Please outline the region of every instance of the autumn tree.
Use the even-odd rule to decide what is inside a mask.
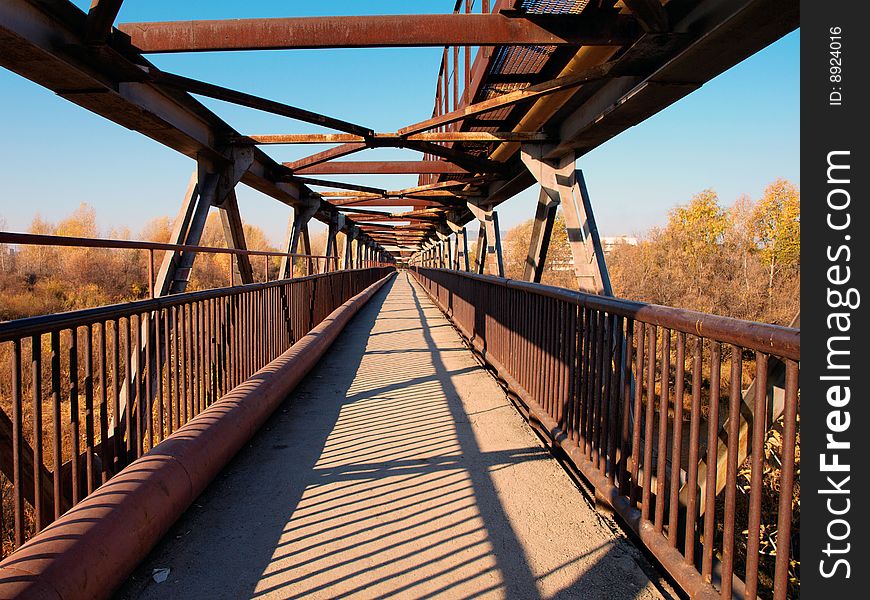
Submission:
[[[723,207],[716,192],[708,189],[697,194],[688,203],[671,209],[665,227],[653,227],[641,235],[638,245],[619,244],[605,257],[616,296],[657,304],[685,308],[750,320],[789,324],[799,308],[800,277],[799,272],[799,190],[786,180],[778,180],[768,186],[758,203],[743,195],[729,207]],[[577,290],[566,230],[560,214],[556,219],[542,282]],[[504,244],[505,268],[508,277],[522,278],[533,224],[530,220],[507,232]]]
[[[757,321],[788,325],[799,309],[800,276],[799,271],[799,192],[795,186],[783,180],[777,180],[767,188],[758,203],[744,196],[727,209],[722,207],[714,191],[706,190],[697,195],[686,205],[673,208],[665,228],[653,228],[644,234],[637,246],[619,246],[608,256],[607,260],[616,295],[627,298]]]
[[[752,221],[761,259],[767,268],[768,278],[767,288],[769,299],[773,294],[775,276],[784,271],[792,271],[800,267],[800,199],[798,190],[794,185],[783,179],[777,179],[767,187],[752,214]]]

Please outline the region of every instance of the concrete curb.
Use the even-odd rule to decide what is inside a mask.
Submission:
[[[109,597],[220,471],[251,438],[325,353],[350,320],[395,273],[391,273],[339,307],[291,348],[124,470],[0,563],[0,599],[45,600],[89,600]]]

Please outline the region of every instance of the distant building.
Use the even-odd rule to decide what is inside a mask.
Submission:
[[[632,236],[622,235],[623,236],[601,237],[602,248],[605,255],[610,253],[618,244],[626,244],[634,246],[638,244],[638,239]]]

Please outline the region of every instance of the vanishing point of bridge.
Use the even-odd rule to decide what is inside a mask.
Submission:
[[[797,27],[797,2],[784,0],[456,1],[452,14],[289,18],[118,24],[122,0],[94,0],[87,14],[65,0],[6,0],[0,4],[0,64],[71,101],[196,161],[169,243],[55,237],[0,232],[2,244],[113,248],[140,253],[149,266],[149,299],[0,323],[0,346],[4,353],[0,425],[2,533],[14,550],[0,562],[0,598],[374,597],[639,598],[785,598],[790,594],[800,331],[613,298],[590,196],[575,160]],[[428,46],[442,49],[432,117],[387,133],[290,104],[163,71],[145,57],[163,52]],[[532,185],[540,189],[523,281],[504,279],[497,206]],[[292,214],[281,253],[248,250],[235,189],[241,182],[287,205]],[[214,98],[324,128],[332,133],[239,133],[195,98]],[[540,284],[556,210],[564,214],[580,293]],[[226,288],[189,292],[187,283],[201,253],[229,254]],[[397,191],[336,180],[345,175],[416,174],[417,184]],[[356,161],[342,158],[384,146],[418,152],[419,161]],[[281,144],[330,146],[293,162],[275,162],[263,148]],[[227,247],[204,247],[199,241],[210,209],[220,212]],[[328,226],[325,254],[312,255],[308,228],[312,218]],[[282,261],[276,278],[258,277],[257,259]],[[765,556],[759,544],[775,530],[776,555]],[[474,257],[466,233],[473,223],[479,230]],[[779,464],[771,497],[767,464]],[[765,451],[771,430],[781,442]]]

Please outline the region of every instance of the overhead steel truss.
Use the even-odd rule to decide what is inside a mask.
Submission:
[[[526,279],[540,278],[555,207],[570,208],[565,200],[582,189],[586,204],[572,221],[595,223],[584,185],[554,187],[551,174],[563,171],[574,181],[573,162],[593,148],[680,99],[715,76],[798,26],[798,3],[793,0],[623,0],[592,3],[566,0],[542,4],[528,0],[483,1],[477,5],[457,0],[452,14],[320,17],[114,24],[122,4],[121,0],[95,0],[87,14],[65,0],[9,0],[0,4],[0,63],[73,102],[197,160],[196,175],[185,199],[178,240],[196,239],[203,212],[216,205],[221,211],[229,245],[245,247],[233,186],[240,181],[294,208],[287,243],[289,249],[306,240],[310,217],[339,228],[348,237],[375,248],[382,258],[431,256],[447,235],[454,265],[464,264],[454,249],[466,246],[465,225],[479,220],[484,234],[497,220],[496,206],[534,184],[542,185]],[[145,59],[148,52],[431,46],[443,48],[431,117],[386,133],[293,104],[292,99],[271,99],[163,71]],[[332,129],[335,133],[239,133],[193,97],[209,97]],[[606,293],[606,271],[593,240],[569,226],[569,237],[583,242],[575,251],[579,281],[592,282],[587,288]],[[418,186],[395,191],[319,178],[347,174],[418,174]],[[273,144],[329,144],[333,147],[290,162],[276,163],[262,148]],[[419,151],[421,160],[385,161],[341,160],[381,146]],[[160,284],[168,290],[181,289],[192,257],[174,257],[177,272]],[[426,214],[371,215],[361,208],[427,210]],[[400,229],[410,223],[416,227],[413,239]],[[247,266],[238,264],[239,278],[246,279]],[[498,256],[488,270],[498,272]],[[472,46],[480,47],[472,61]]]

